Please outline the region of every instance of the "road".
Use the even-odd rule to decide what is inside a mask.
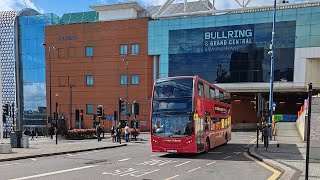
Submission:
[[[242,179],[267,179],[273,175],[273,172],[260,165],[256,162],[248,158],[246,152],[255,137],[255,132],[235,132],[232,136],[232,141],[228,145],[215,148],[206,154],[190,155],[182,155],[155,153],[151,153],[150,141],[146,140],[139,143],[128,143],[128,146],[112,149],[100,150],[55,156],[37,158],[6,162],[0,162],[0,168],[1,180],[10,179],[22,180],[25,179],[38,179],[51,180],[53,179],[64,180],[92,179],[96,180],[103,179],[141,179],[145,180],[150,179],[181,179],[185,180],[194,179],[208,180],[219,179],[227,180]]]

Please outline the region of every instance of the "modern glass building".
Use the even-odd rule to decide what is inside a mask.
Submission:
[[[0,38],[2,73],[2,90],[3,94],[2,98],[3,104],[9,103],[12,108],[11,109],[10,117],[7,117],[7,124],[8,130],[16,128],[21,129],[25,127],[31,127],[36,128],[45,127],[46,123],[46,104],[45,67],[45,48],[41,46],[44,41],[44,34],[45,26],[58,23],[59,19],[58,17],[52,14],[41,14],[31,9],[26,9],[19,11],[8,11],[0,12],[0,24],[1,38]]]
[[[222,11],[212,15],[213,11],[196,15],[185,14],[168,17],[158,18],[149,22],[148,53],[154,57],[154,78],[159,78],[171,76],[197,75],[231,92],[233,96],[233,123],[254,123],[256,119],[253,103],[255,93],[261,92],[266,99],[268,99],[270,71],[270,47],[273,17],[273,10],[272,6],[251,8],[244,8]],[[278,6],[276,14],[276,26],[275,45],[276,49],[274,78],[275,82],[274,87],[275,92],[274,97],[277,106],[276,113],[285,114],[296,114],[306,96],[307,84],[312,82],[316,90],[320,88],[319,72],[320,64],[320,2],[309,2],[307,3],[300,3],[282,4]]]

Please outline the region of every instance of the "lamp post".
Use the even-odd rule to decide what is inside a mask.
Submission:
[[[129,120],[128,115],[128,101],[129,103],[128,98],[128,85],[129,81],[128,74],[128,60],[125,58],[121,61],[126,62],[126,80],[127,78],[126,87],[126,103],[125,101],[126,105],[126,120],[128,124],[128,118]]]
[[[276,12],[276,5],[277,1],[275,0],[274,0],[274,4],[273,19],[272,35],[271,46],[271,56],[270,73],[270,87],[269,102],[269,106],[270,114],[268,124],[270,127],[271,125],[273,113],[273,90],[274,72],[274,68],[275,50],[275,41],[274,43],[275,30]],[[272,132],[270,132],[270,139],[272,139]]]
[[[55,111],[56,117],[56,144],[58,144],[58,118],[59,120],[58,111],[58,93],[56,93],[55,97],[56,95],[56,107]]]
[[[51,70],[51,51],[56,50],[56,47],[48,45],[44,43],[41,45],[44,47],[48,47],[49,57],[49,97],[50,95],[49,104],[49,117],[52,122],[52,85]]]

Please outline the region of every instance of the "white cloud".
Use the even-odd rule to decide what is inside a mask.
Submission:
[[[25,110],[30,110],[37,111],[39,106],[45,107],[46,105],[46,84],[44,83],[29,83],[23,86],[24,90],[23,88],[24,94],[24,106]]]
[[[0,11],[11,10],[20,10],[24,8],[28,7],[37,11],[41,13],[44,13],[44,10],[41,8],[37,6],[30,0],[1,0],[0,3]]]

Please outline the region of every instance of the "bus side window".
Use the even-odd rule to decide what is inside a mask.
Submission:
[[[215,89],[215,99],[218,100],[221,98],[218,96],[220,96],[219,91],[220,90]]]
[[[210,98],[211,100],[215,100],[215,89],[214,89],[210,87]]]
[[[209,131],[209,121],[207,117],[205,117],[205,131]]]
[[[199,96],[204,97],[204,88],[203,84],[199,82],[198,85],[198,92]]]
[[[220,91],[219,92],[219,98],[222,102],[224,99],[224,93]]]
[[[215,129],[215,119],[213,118],[211,118],[210,129],[210,130],[214,131]]]
[[[206,99],[210,99],[211,98],[210,95],[210,88],[208,84],[204,84],[204,96]]]

